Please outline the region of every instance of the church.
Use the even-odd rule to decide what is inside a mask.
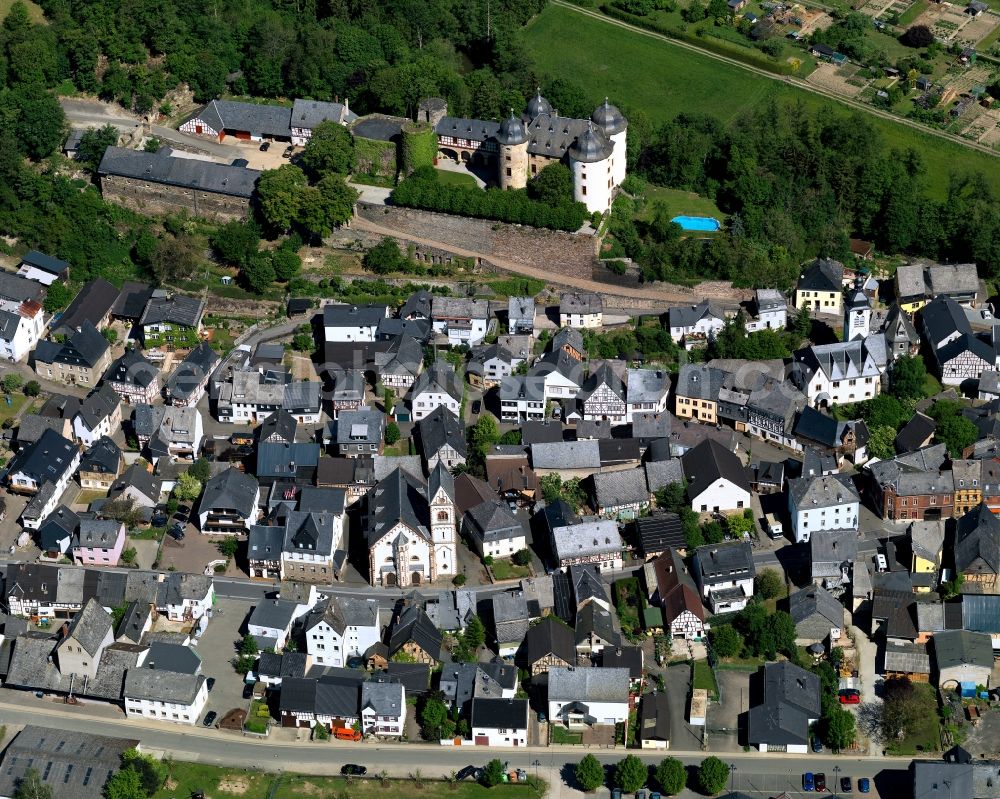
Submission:
[[[585,204],[589,211],[603,213],[609,209],[616,191],[626,177],[626,139],[628,122],[619,109],[605,100],[588,119],[575,119],[561,116],[538,90],[520,115],[512,114],[501,122],[447,116],[447,104],[441,98],[430,98],[420,103],[417,120],[431,123],[438,138],[438,157],[486,168],[495,174],[495,183],[504,189],[523,189],[529,180],[550,163],[561,162],[572,171],[574,199]]]

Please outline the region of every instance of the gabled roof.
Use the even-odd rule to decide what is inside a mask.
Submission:
[[[938,347],[943,340],[957,333],[971,335],[972,331],[969,321],[961,307],[955,300],[948,296],[938,295],[921,310],[921,321],[925,332],[932,348]]]
[[[985,503],[980,503],[977,507],[965,514],[957,521],[954,554],[956,568],[963,572],[976,565],[976,573],[1000,574],[1000,520]]]
[[[100,322],[107,316],[118,299],[119,291],[113,285],[103,278],[99,277],[84,285],[77,295],[60,317],[58,327],[53,330],[54,334],[68,334],[87,321],[96,326]]]
[[[205,301],[198,298],[175,294],[164,296],[153,296],[149,301],[139,321],[143,325],[161,324],[165,323],[189,327],[197,327],[200,323],[205,306]]]
[[[764,664],[751,681],[751,699],[752,705],[748,714],[748,739],[751,744],[764,743],[776,745],[798,745],[807,743],[809,721],[820,718],[820,682],[817,676],[788,662]]]
[[[253,194],[260,171],[240,166],[172,156],[169,148],[165,147],[154,153],[108,146],[97,169],[100,176],[111,175],[249,199]]]
[[[245,518],[253,518],[255,511],[255,499],[259,489],[257,481],[251,476],[234,468],[230,468],[207,481],[200,503],[200,511],[223,510],[235,510]]]
[[[77,446],[53,430],[47,428],[34,444],[18,451],[8,469],[8,475],[25,474],[40,485],[48,481],[56,482],[68,470],[78,453]]]
[[[808,266],[800,276],[797,286],[798,290],[822,291],[827,292],[842,292],[843,286],[844,265],[838,261],[826,258],[817,258]]]
[[[703,300],[696,305],[676,306],[668,309],[669,327],[674,328],[685,328],[693,327],[703,319],[725,320],[725,314],[715,303],[708,300]]]
[[[107,636],[112,633],[112,618],[95,599],[89,599],[81,610],[74,616],[66,636],[72,638],[75,643],[83,647],[84,651],[95,658],[99,653],[101,645]]]
[[[422,452],[426,460],[430,460],[434,456],[445,446],[449,446],[464,458],[467,454],[465,428],[455,415],[441,405],[417,423]]]
[[[548,700],[560,702],[590,702],[627,703],[629,691],[629,670],[625,668],[599,668],[551,667],[548,672]]]
[[[442,650],[443,640],[443,635],[433,624],[422,607],[415,605],[410,605],[403,612],[392,631],[389,642],[389,651],[390,657],[400,650],[407,642],[413,642],[430,657],[437,661],[442,661],[446,659],[446,653]]]
[[[680,518],[677,514],[663,512],[640,518],[637,522],[637,531],[642,551],[646,554],[661,552],[669,548],[686,548],[686,542]]]
[[[483,502],[469,510],[465,516],[466,524],[470,527],[473,534],[482,541],[487,542],[499,541],[524,535],[524,530],[520,522],[504,501],[497,499]]]
[[[112,309],[112,315],[121,318],[139,320],[153,292],[153,288],[148,284],[132,281],[125,281]]]
[[[224,131],[237,132],[249,132],[255,134],[284,138],[290,138],[290,125],[293,109],[283,106],[223,100],[213,100],[187,119],[201,119],[214,130],[220,134]]]
[[[818,615],[828,623],[830,627],[842,628],[844,624],[844,608],[836,598],[825,588],[818,586],[807,586],[789,595],[789,613],[796,625]]]
[[[915,451],[926,445],[927,440],[933,435],[937,428],[937,423],[930,417],[920,412],[916,412],[912,418],[899,430],[894,442],[897,452],[906,453]]]
[[[638,735],[641,741],[654,740],[670,741],[671,730],[669,701],[666,691],[661,691],[642,695],[640,707]]]
[[[645,470],[636,468],[619,471],[597,473],[592,476],[595,498],[599,507],[612,507],[625,505],[649,503],[650,491],[647,485]]]
[[[105,375],[105,380],[146,389],[159,375],[159,368],[143,356],[142,351],[136,348],[128,350],[110,366]]]
[[[37,250],[29,250],[21,259],[21,264],[27,264],[54,275],[59,276],[63,275],[69,268],[69,263],[49,255],[42,253]]]
[[[426,369],[418,376],[411,389],[411,396],[415,398],[426,392],[440,393],[447,394],[458,402],[461,401],[463,391],[461,381],[456,375],[454,367],[444,362],[437,362]]]
[[[200,343],[193,349],[189,353],[169,377],[166,384],[166,392],[173,400],[184,401],[193,394],[196,388],[204,384],[205,380],[219,361],[219,357],[206,340]]]
[[[935,634],[932,639],[937,667],[939,672],[946,669],[966,665],[978,666],[990,670],[993,665],[993,651],[990,634],[962,630],[945,630]]]
[[[747,473],[738,456],[724,447],[713,439],[706,439],[685,453],[681,459],[684,472],[688,482],[688,493],[690,497],[695,497],[712,485],[716,481],[722,479],[749,493],[750,487]]]
[[[592,601],[577,612],[575,627],[575,641],[578,646],[588,643],[593,636],[609,646],[616,647],[621,645],[621,636],[615,625],[615,616],[604,606]]]
[[[656,577],[657,589],[667,625],[671,624],[685,611],[692,613],[698,620],[705,621],[705,611],[692,577],[683,560],[675,550],[669,550],[652,562]]]
[[[470,717],[470,726],[474,729],[525,730],[528,724],[528,699],[474,697],[472,701]]]
[[[574,664],[576,660],[576,654],[574,634],[572,629],[552,617],[545,617],[537,624],[529,628],[522,647],[520,659],[525,665],[530,666],[548,655],[554,655],[568,664]]]
[[[346,106],[338,102],[327,102],[311,100],[295,99],[291,110],[290,121],[290,126],[294,128],[313,129],[323,122],[328,121],[343,125],[353,121],[359,117]]]
[[[374,678],[362,684],[361,697],[361,707],[362,711],[370,709],[375,715],[395,718],[405,715],[406,711],[404,689],[401,683],[382,678]]]
[[[790,480],[788,484],[789,496],[797,509],[816,509],[837,506],[856,502],[860,502],[860,498],[849,477],[842,475],[828,475],[815,477],[804,477]]]
[[[602,313],[604,303],[600,294],[580,292],[567,292],[560,295],[559,309],[561,314],[593,314]]]

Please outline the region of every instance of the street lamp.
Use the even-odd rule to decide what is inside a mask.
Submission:
[[[734,790],[734,779],[735,773],[737,770],[737,766],[732,762],[729,766],[731,776],[730,783],[730,792],[732,793]]]
[[[535,769],[535,772],[536,780],[538,775],[537,776],[538,767],[541,765],[539,760],[535,759],[531,764]]]
[[[832,770],[834,774],[834,787],[832,792],[834,796],[839,790],[839,774],[841,770],[839,765],[835,765]]]

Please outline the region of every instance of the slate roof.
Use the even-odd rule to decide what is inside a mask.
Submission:
[[[425,653],[436,661],[441,661],[447,659],[442,649],[443,635],[430,620],[422,607],[411,605],[405,609],[393,629],[389,641],[389,650],[390,656],[401,650],[404,645],[411,641],[419,646]]]
[[[615,625],[615,617],[606,607],[592,601],[576,613],[575,634],[575,639],[577,646],[588,646],[592,637],[596,637],[600,641],[611,647],[621,646],[622,638]]]
[[[748,739],[751,744],[764,743],[778,745],[801,745],[807,742],[809,721],[820,717],[820,682],[817,676],[787,662],[764,664],[751,681],[751,705],[748,715]]]
[[[627,703],[629,691],[629,670],[625,668],[579,668],[551,667],[548,672],[548,700],[559,702],[592,702]]]
[[[646,554],[661,552],[669,548],[685,548],[686,544],[682,526],[678,514],[662,512],[638,519],[636,523],[641,549]]]
[[[689,611],[700,621],[705,621],[705,611],[693,579],[686,565],[676,550],[669,550],[652,562],[656,580],[656,587],[667,624],[671,624],[685,611]]]
[[[107,316],[118,299],[119,290],[104,278],[98,277],[84,285],[76,296],[60,317],[58,326],[52,330],[53,334],[60,334],[67,335],[86,321],[96,326],[100,322]]]
[[[654,740],[670,741],[671,732],[669,699],[666,691],[654,692],[642,696],[639,713],[639,727],[638,734],[641,741]]]
[[[815,477],[805,477],[789,480],[788,489],[790,497],[799,509],[807,508],[814,509],[837,506],[853,502],[859,502],[860,498],[849,477],[838,475],[830,475]]]
[[[100,176],[110,175],[227,195],[247,199],[252,198],[260,171],[238,166],[171,156],[167,147],[155,153],[151,153],[109,146],[102,157],[97,171]]]
[[[568,292],[560,295],[559,309],[561,314],[598,314],[603,312],[603,301],[600,295],[595,293],[575,292]]]
[[[10,475],[22,473],[30,477],[40,485],[48,481],[56,482],[66,472],[78,451],[77,446],[53,430],[46,429],[35,443],[18,451],[11,462],[8,471]]]
[[[97,365],[109,348],[108,342],[91,322],[84,320],[78,329],[71,333],[61,346],[55,344],[55,349],[45,353],[36,347],[35,354],[35,360],[43,363],[60,362],[74,365],[81,364],[92,368]]]
[[[595,555],[620,553],[623,543],[616,522],[609,520],[587,521],[554,528],[551,532],[554,554],[559,562],[572,559],[585,558]]]
[[[746,471],[737,455],[725,448],[713,439],[706,439],[685,453],[681,459],[684,472],[688,482],[688,496],[696,496],[721,478],[750,493],[750,486]]]
[[[61,435],[65,427],[64,419],[44,416],[37,414],[26,414],[20,418],[16,439],[19,448],[23,448],[36,442],[46,430],[51,430]]]
[[[467,455],[467,446],[464,426],[453,413],[439,405],[431,414],[420,420],[417,424],[422,451],[425,459],[429,459],[438,453],[446,445],[451,447],[464,459]]]
[[[136,463],[126,469],[123,473],[112,485],[109,496],[115,498],[131,486],[141,493],[155,504],[160,494],[160,480],[140,464]]]
[[[843,264],[833,259],[817,258],[812,262],[800,276],[797,286],[798,290],[820,291],[827,292],[841,292],[843,288],[843,281],[844,269]]]
[[[131,699],[141,699],[171,703],[187,706],[192,704],[205,681],[205,676],[159,670],[141,669],[129,669],[125,675],[124,696]]]
[[[972,665],[982,667],[988,670],[993,667],[993,652],[990,634],[962,630],[945,630],[937,633],[932,637],[936,665],[939,672],[949,668],[965,665]]]
[[[308,129],[313,129],[323,122],[330,121],[342,125],[353,121],[358,118],[356,114],[350,111],[348,107],[338,102],[327,102],[311,100],[295,99],[290,113],[290,127]]]
[[[572,664],[576,663],[576,654],[574,632],[571,628],[551,617],[545,617],[537,624],[529,628],[519,657],[520,661],[529,667],[549,654],[553,654],[567,663]]]
[[[102,385],[100,389],[93,392],[83,401],[78,412],[81,419],[90,431],[95,430],[101,422],[110,417],[121,404],[120,398],[110,386]]]
[[[411,389],[411,397],[414,399],[424,392],[445,393],[460,403],[463,393],[462,383],[456,375],[454,367],[447,363],[437,362],[426,369],[418,376]]]
[[[601,459],[599,443],[595,440],[535,444],[531,445],[531,461],[534,469],[592,469],[597,470],[601,464]]]
[[[950,297],[939,294],[921,310],[920,319],[927,337],[933,349],[938,347],[943,340],[956,333],[971,335],[972,329],[967,317],[958,303]]]
[[[118,294],[112,309],[112,316],[126,319],[139,320],[152,294],[153,290],[151,286],[144,283],[132,281],[126,281]]]
[[[227,131],[232,134],[238,132],[247,132],[271,137],[290,138],[290,126],[292,109],[282,106],[223,100],[213,100],[187,119],[201,119],[214,130],[220,133]]]
[[[267,442],[258,444],[257,449],[257,468],[258,476],[262,478],[294,478],[303,470],[314,469],[317,465],[321,451],[321,445],[307,442],[284,443],[280,442]]]
[[[703,300],[695,305],[676,306],[668,309],[668,323],[671,328],[680,328],[685,329],[693,327],[704,318],[724,320],[725,315],[721,308],[711,301]]]
[[[197,327],[201,320],[205,305],[205,301],[198,298],[176,294],[160,297],[155,296],[150,299],[140,319],[140,324],[147,325],[166,323],[188,327]],[[193,160],[191,163],[207,163]]]
[[[637,468],[626,470],[598,473],[592,476],[595,498],[599,507],[608,508],[619,506],[648,503],[650,499],[650,490],[647,485],[645,470]]]
[[[528,699],[474,697],[472,701],[470,717],[470,727],[476,729],[523,730],[527,728],[528,722]]]
[[[28,725],[18,734],[6,749],[0,770],[0,795],[14,796],[21,781],[29,769],[35,770],[54,796],[71,796],[77,799],[103,799],[105,782],[120,768],[122,753],[139,746],[139,740],[96,735],[92,731],[76,732],[50,727]]]
[[[374,678],[363,683],[361,689],[361,707],[362,711],[370,708],[375,715],[397,718],[405,715],[406,711],[404,689],[401,683],[381,678]]]
[[[497,499],[483,502],[467,511],[465,518],[467,529],[480,540],[486,542],[500,541],[524,535],[524,530],[520,522],[505,502]]]
[[[567,346],[582,354],[586,352],[584,345],[583,336],[579,329],[568,327],[564,327],[557,331],[552,338],[550,351],[554,352],[558,351]]]
[[[727,582],[731,580],[732,574],[754,576],[754,566],[750,544],[745,542],[729,542],[722,544],[714,544],[698,547],[695,551],[695,568],[700,574],[703,585],[707,585],[720,578]]]
[[[290,629],[298,604],[290,600],[276,599],[265,599],[254,606],[248,620],[248,624],[272,629],[283,630]]]
[[[193,349],[189,353],[169,377],[165,386],[167,395],[174,400],[183,402],[188,400],[198,386],[203,384],[220,359],[208,342],[201,342]]]
[[[884,668],[886,672],[895,672],[907,674],[925,674],[929,675],[931,671],[930,660],[926,644],[895,642],[897,641],[888,641],[885,646],[884,661]]]
[[[159,641],[154,641],[149,643],[149,649],[143,664],[143,668],[194,675],[200,672],[202,661],[200,655],[193,647]]]
[[[819,616],[832,627],[842,628],[844,624],[844,608],[836,598],[825,588],[818,586],[807,586],[789,595],[789,613],[796,625],[808,620],[815,616]]]
[[[956,568],[960,571],[966,571],[981,559],[983,565],[981,569],[987,573],[1000,574],[1000,519],[988,507],[984,502],[957,520],[954,553]]]
[[[914,640],[919,636],[916,627],[916,601],[912,592],[876,587],[873,594],[872,616],[873,620],[881,620],[885,622],[885,637],[899,639]]]
[[[89,599],[80,611],[73,617],[67,634],[92,657],[97,655],[101,644],[107,635],[112,632],[112,618],[95,599]]]
[[[45,292],[45,287],[39,283],[6,271],[0,271],[0,297],[18,303],[29,301],[40,302]]]
[[[917,411],[912,418],[904,424],[897,435],[894,442],[897,452],[904,453],[912,452],[921,448],[937,429],[937,423],[930,417]]]
[[[143,356],[141,351],[137,348],[128,350],[111,365],[105,375],[105,380],[112,382],[135,386],[141,388],[147,388],[159,375],[159,368]]]

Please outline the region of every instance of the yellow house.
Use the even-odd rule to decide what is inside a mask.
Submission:
[[[982,487],[982,474],[983,462],[979,460],[954,460],[952,464],[955,491],[954,496],[954,516],[959,517],[970,511],[983,500]]]
[[[942,550],[944,539],[944,521],[918,521],[912,523],[909,529],[912,555],[911,566],[911,578],[914,592],[927,593],[937,588],[938,574],[941,563]]]
[[[796,287],[794,303],[798,310],[805,308],[813,312],[840,316],[842,312],[844,271],[843,263],[830,259],[817,258],[802,273]]]
[[[716,424],[718,420],[718,406],[719,394],[726,372],[701,364],[686,364],[680,368],[675,395],[675,415],[682,419],[692,419],[709,424]]]
[[[925,278],[925,267],[921,264],[899,266],[895,272],[896,294],[899,307],[911,315],[926,305],[929,300]]]

